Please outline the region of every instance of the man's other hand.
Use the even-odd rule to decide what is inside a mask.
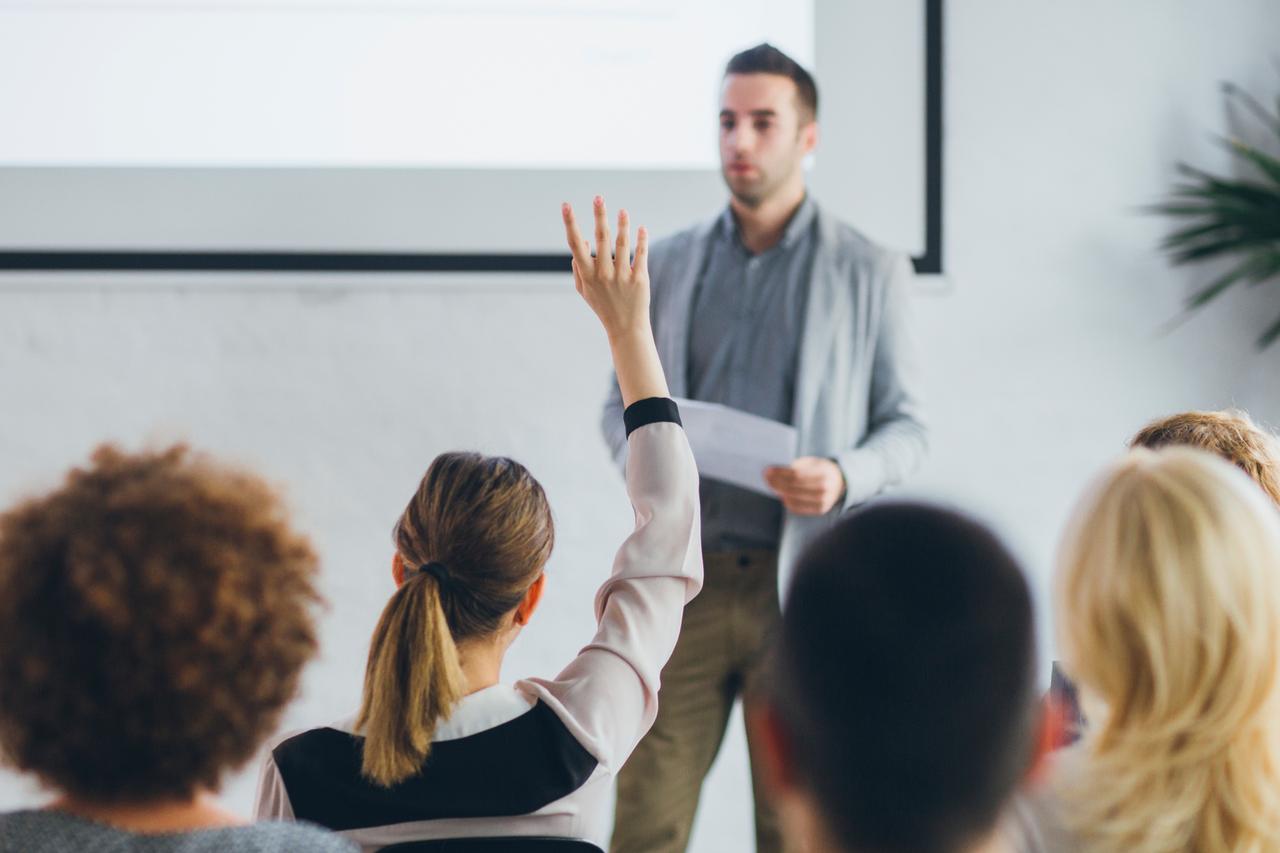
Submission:
[[[831,510],[844,495],[846,486],[842,471],[834,461],[825,457],[800,457],[787,466],[770,466],[764,470],[764,477],[767,483],[777,494],[788,511],[800,515],[822,515]]]

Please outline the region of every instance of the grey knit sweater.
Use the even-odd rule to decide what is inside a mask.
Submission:
[[[98,853],[245,853],[350,853],[358,849],[353,843],[312,825],[296,823],[266,822],[249,825],[162,834],[136,834],[59,812],[29,810],[0,814],[0,853],[69,853],[73,851],[92,851]]]

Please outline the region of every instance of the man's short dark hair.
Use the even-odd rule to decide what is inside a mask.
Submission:
[[[752,74],[759,73],[780,75],[790,79],[796,84],[798,101],[803,124],[816,119],[818,108],[818,95],[816,83],[812,75],[797,62],[775,47],[766,42],[737,53],[729,61],[725,70],[725,76],[732,74]]]
[[[1035,722],[1033,617],[1029,588],[1017,561],[986,527],[952,511],[922,504],[881,504],[843,521],[810,547],[800,560],[786,606],[769,692],[791,749],[797,783],[814,796],[836,841],[850,851],[955,853],[993,831],[1003,808],[1033,759]]]

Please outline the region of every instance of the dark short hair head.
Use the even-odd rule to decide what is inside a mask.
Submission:
[[[904,503],[877,505],[840,522],[802,555],[787,600],[769,693],[791,744],[798,783],[812,793],[837,841],[848,850],[953,853],[990,831],[1033,757],[1035,723],[1033,618],[1030,591],[1019,565],[997,538],[982,525],[947,509]]]
[[[24,501],[0,515],[0,750],[7,762],[65,793],[98,802],[134,802],[187,796],[202,788],[216,788],[223,773],[244,763],[276,726],[283,706],[294,696],[301,668],[317,649],[314,622],[316,556],[307,539],[294,531],[275,492],[254,475],[220,465],[181,446],[133,455],[103,445],[87,467],[73,469],[54,492]]]
[[[771,74],[783,76],[793,81],[796,87],[798,105],[803,124],[816,119],[818,112],[818,93],[816,83],[812,75],[797,62],[777,48],[767,43],[762,43],[735,54],[725,67],[725,76],[733,74]]]

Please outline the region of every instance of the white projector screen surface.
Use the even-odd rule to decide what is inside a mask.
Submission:
[[[724,60],[747,45],[770,40],[808,66],[813,62],[812,0],[193,0],[0,1],[0,94],[6,129],[0,136],[0,162],[9,165],[252,167],[378,166],[486,169],[706,169],[716,166],[715,136],[709,121]]]
[[[586,203],[599,192],[659,237],[716,215],[727,199],[716,154],[718,96],[724,63],[732,53],[768,38],[814,69],[820,92],[820,140],[808,181],[823,207],[881,242],[919,256],[925,251],[926,5],[923,0],[772,0],[417,0],[0,0],[0,268],[6,252],[311,252],[564,255],[559,202]],[[452,33],[445,51],[428,51],[427,20]],[[407,71],[434,63],[453,64],[444,72]],[[570,81],[558,82],[569,60],[577,64]]]

